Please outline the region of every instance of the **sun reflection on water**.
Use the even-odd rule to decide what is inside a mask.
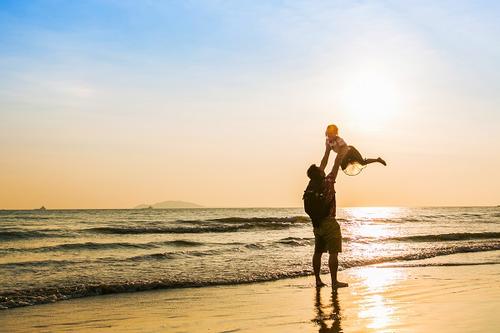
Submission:
[[[353,207],[349,208],[345,208],[344,210],[349,217],[357,220],[365,220],[388,219],[398,217],[400,217],[404,210],[404,208],[400,207]]]
[[[356,237],[382,238],[387,237],[395,236],[394,232],[394,228],[384,223],[378,223],[383,221],[385,222],[395,218],[401,218],[404,208],[394,207],[357,207],[355,208],[347,208],[344,210],[347,219],[351,222],[350,224],[349,231]]]
[[[358,314],[359,318],[367,321],[366,327],[379,331],[390,326],[398,319],[394,317],[396,310],[391,300],[387,296],[391,286],[396,284],[398,280],[405,279],[403,270],[384,268],[371,267],[356,271],[356,276],[361,279],[362,287],[366,289],[365,295],[359,303],[361,309]]]
[[[397,282],[405,278],[403,270],[396,269],[383,267],[367,267],[356,271],[355,275],[362,280],[363,286],[367,291],[371,293],[382,292],[386,291],[389,287],[393,285]]]
[[[366,303],[365,308],[359,312],[359,316],[364,319],[368,319],[370,323],[366,326],[370,328],[381,329],[386,327],[393,321],[392,314],[394,313],[394,309],[389,305],[384,297],[380,295],[373,295],[369,296],[365,299]]]

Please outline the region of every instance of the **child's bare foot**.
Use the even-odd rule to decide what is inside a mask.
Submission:
[[[343,283],[345,282],[336,281],[338,282],[332,283],[332,288],[335,289],[346,287],[348,287],[348,283]]]
[[[387,165],[385,161],[381,158],[379,157],[377,160],[377,161],[385,166]]]

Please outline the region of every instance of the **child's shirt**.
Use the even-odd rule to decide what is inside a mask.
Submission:
[[[331,140],[327,139],[330,146],[333,150],[334,152],[338,154],[341,150],[342,148],[347,146],[346,142],[340,137],[336,135],[335,139]]]

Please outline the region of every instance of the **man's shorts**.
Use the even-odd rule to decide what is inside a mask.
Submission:
[[[342,252],[342,239],[340,227],[338,223],[335,218],[329,217],[323,220],[318,228],[314,228],[315,244],[315,253],[331,252]]]

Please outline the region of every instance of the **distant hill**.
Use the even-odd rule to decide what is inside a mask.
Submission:
[[[157,209],[174,208],[203,208],[203,206],[194,203],[181,201],[163,201],[165,202],[161,202],[149,205],[147,204],[142,204],[135,207],[133,208],[138,209],[146,209],[150,207],[153,208]]]

